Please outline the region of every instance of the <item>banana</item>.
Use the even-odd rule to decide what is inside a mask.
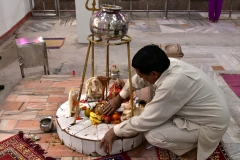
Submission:
[[[97,123],[98,124],[102,122],[102,121],[97,119],[90,116],[90,120],[93,122]]]
[[[100,119],[102,119],[100,115],[98,115],[95,113],[94,112],[90,112],[90,116],[89,117],[93,125],[99,124],[103,121]]]
[[[101,120],[101,116],[96,114],[97,113],[91,112],[90,111],[90,116],[95,118],[99,120]]]

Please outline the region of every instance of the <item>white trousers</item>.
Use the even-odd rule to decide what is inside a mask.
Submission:
[[[180,156],[189,151],[197,147],[197,143],[198,139],[199,129],[197,129],[189,131],[186,129],[180,129],[173,123],[173,119],[171,119],[166,122],[158,127],[144,133],[145,135],[146,140],[151,144],[160,148],[168,149],[177,155]]]

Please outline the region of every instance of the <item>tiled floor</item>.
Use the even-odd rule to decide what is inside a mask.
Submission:
[[[67,100],[68,91],[72,87],[79,87],[81,80],[81,75],[86,53],[87,44],[78,44],[76,33],[76,22],[74,13],[65,13],[62,20],[50,19],[30,19],[11,37],[4,44],[0,46],[1,51],[0,54],[5,60],[0,63],[0,82],[4,84],[6,88],[0,92],[0,131],[0,140],[5,139],[21,130],[26,134],[30,133],[35,134],[41,137],[39,144],[48,151],[47,156],[55,157],[64,160],[73,159],[72,157],[80,157],[75,159],[91,159],[91,157],[77,153],[60,144],[56,134],[56,129],[51,133],[43,133],[39,127],[39,120],[42,116],[55,114],[58,107]],[[191,20],[187,19],[187,14],[169,13],[169,20],[160,19],[158,14],[150,14],[150,19],[145,19],[145,14],[138,14],[134,14],[129,27],[129,34],[132,38],[131,47],[131,51],[132,55],[144,45],[151,43],[179,43],[182,47],[184,55],[182,60],[192,64],[200,68],[212,78],[218,86],[220,86],[225,93],[228,99],[231,116],[231,123],[228,130],[223,138],[226,147],[231,156],[235,160],[240,160],[240,99],[235,95],[218,73],[240,73],[240,14],[234,14],[232,19],[227,19],[227,15],[222,14],[221,19],[218,23],[209,23],[206,19],[206,13],[196,13],[191,16]],[[17,52],[15,47],[14,38],[39,36],[48,37],[66,37],[65,43],[60,50],[49,50],[48,55],[50,66],[50,76],[42,76],[43,72],[42,67],[38,68],[30,68],[25,70],[26,78],[22,79],[21,77],[17,59]],[[111,59],[110,64],[117,64],[120,70],[120,74],[122,78],[127,78],[127,69],[126,56],[122,55],[123,50],[121,46],[118,48],[112,48],[110,56]],[[95,67],[96,75],[101,75],[105,70],[105,48],[100,46],[96,46],[96,51],[98,58]],[[134,159],[157,159],[156,154],[154,149],[140,151],[140,149],[136,149],[128,153]],[[87,77],[90,77],[90,71],[91,67],[88,67],[87,73]],[[71,76],[72,70],[76,70],[76,76]]]
[[[39,144],[48,152],[45,156],[57,158],[67,159],[67,157],[78,157],[88,159],[94,159],[94,157],[90,157],[76,152],[62,145],[56,133],[56,128],[54,127],[53,131],[49,133],[43,132],[40,128],[39,120],[44,116],[55,116],[57,110],[60,105],[67,100],[69,89],[73,87],[78,88],[80,84],[81,80],[80,76],[51,75],[49,76],[42,76],[27,78],[21,81],[12,92],[4,103],[1,108],[0,121],[1,119],[0,128],[0,140],[3,140],[11,136],[19,131],[23,131],[27,135],[31,133],[40,137],[40,140],[36,142]],[[148,150],[144,152],[146,153],[139,154],[139,147],[128,153],[137,159],[141,158],[145,159],[146,158],[157,159],[156,154],[154,148]],[[55,121],[55,118],[52,119]]]

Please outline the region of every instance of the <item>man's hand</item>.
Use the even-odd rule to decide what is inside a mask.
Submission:
[[[106,115],[110,115],[114,113],[121,105],[124,100],[119,94],[118,96],[117,96],[109,101],[104,107],[103,110],[103,114]]]
[[[112,127],[105,135],[101,141],[100,144],[100,149],[103,148],[105,152],[105,153],[110,154],[112,151],[112,146],[114,142],[117,138],[116,133],[115,135],[114,131]]]

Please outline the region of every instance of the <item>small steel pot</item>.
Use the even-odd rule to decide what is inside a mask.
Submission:
[[[51,116],[45,116],[47,117],[42,117],[40,121],[40,126],[41,130],[45,132],[49,132],[53,129],[53,125],[52,118]]]

